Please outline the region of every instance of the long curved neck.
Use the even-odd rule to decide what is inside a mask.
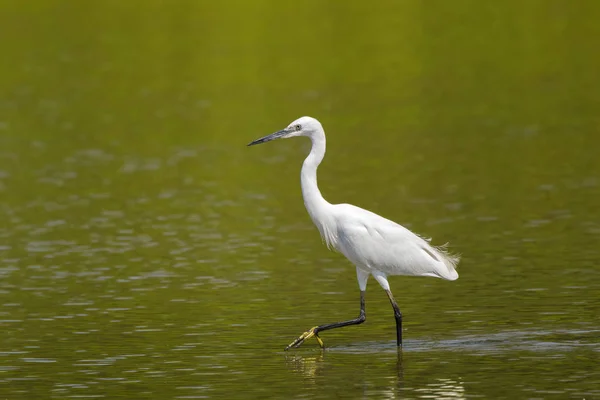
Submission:
[[[305,160],[301,172],[301,184],[303,197],[305,206],[314,222],[319,219],[319,211],[322,211],[324,207],[330,205],[323,197],[317,185],[317,169],[325,154],[326,148],[326,141],[324,132],[320,130],[310,137],[312,142],[311,152]]]

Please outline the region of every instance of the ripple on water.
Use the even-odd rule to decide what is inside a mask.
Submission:
[[[527,331],[505,331],[492,334],[472,335],[464,335],[457,338],[438,340],[416,339],[408,339],[403,342],[402,352],[453,351],[480,353],[507,353],[517,351],[546,352],[567,352],[583,347],[600,351],[600,343],[591,339],[599,334],[600,330],[590,330]],[[397,352],[398,350],[394,341],[384,342],[364,342],[343,346],[336,346],[326,349],[330,351],[352,353],[364,353]]]

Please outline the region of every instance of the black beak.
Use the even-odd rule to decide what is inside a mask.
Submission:
[[[246,146],[250,146],[274,140],[282,137],[289,132],[288,131],[287,129],[283,129],[267,136],[261,138],[253,141]]]

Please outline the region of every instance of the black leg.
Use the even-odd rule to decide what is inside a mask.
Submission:
[[[396,323],[397,343],[397,347],[402,347],[402,315],[398,306],[390,290],[386,290],[387,295],[394,310],[394,314]]]
[[[352,325],[357,325],[362,323],[366,321],[365,304],[365,291],[360,291],[360,313],[358,317],[351,320],[327,324],[325,324],[311,328],[311,329],[303,334],[293,342],[284,349],[288,350],[291,348],[300,346],[305,340],[314,336],[316,337],[322,348],[324,345],[318,334],[320,332]]]

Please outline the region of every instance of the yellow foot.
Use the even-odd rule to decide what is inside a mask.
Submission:
[[[304,333],[285,348],[286,351],[290,349],[290,348],[299,347],[304,341],[313,337],[314,336],[317,340],[321,348],[324,348],[324,344],[322,340],[314,330],[318,327],[316,326]]]

